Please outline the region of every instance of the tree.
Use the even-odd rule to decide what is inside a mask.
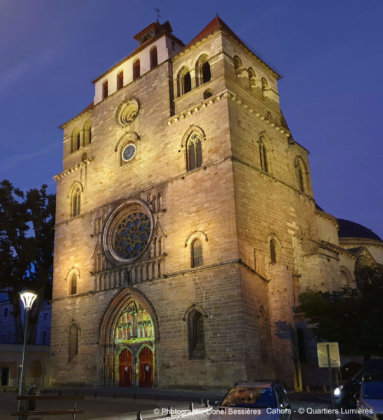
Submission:
[[[6,292],[13,306],[16,335],[16,342],[21,343],[23,339],[19,292],[27,288],[36,291],[39,297],[36,301],[30,313],[29,341],[34,342],[38,318],[43,302],[51,298],[52,278],[54,227],[55,197],[53,194],[47,194],[47,185],[43,185],[40,189],[31,189],[26,193],[14,187],[7,179],[0,183],[0,291]]]
[[[357,284],[364,286],[357,289],[344,289],[339,292],[328,293],[308,291],[299,296],[300,304],[297,311],[302,313],[312,326],[312,330],[318,339],[339,342],[341,354],[350,355],[362,355],[367,358],[374,356],[383,356],[383,271],[376,268],[365,267],[356,273],[357,277]]]

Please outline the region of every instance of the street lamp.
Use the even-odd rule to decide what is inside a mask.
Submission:
[[[24,383],[23,385],[23,381],[24,365],[26,346],[27,339],[28,317],[28,313],[37,297],[37,294],[31,291],[25,291],[20,293],[20,297],[23,303],[25,311],[24,332],[24,336],[23,349],[20,376],[18,395],[19,397],[22,395]],[[18,400],[18,412],[20,411],[21,405],[21,400]],[[17,417],[20,419],[20,415]]]

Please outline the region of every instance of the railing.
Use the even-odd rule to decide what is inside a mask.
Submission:
[[[96,272],[93,273],[94,277],[94,291],[99,291],[116,288],[126,285],[132,285],[143,282],[152,280],[161,277],[164,255],[161,256],[131,264],[117,267]]]

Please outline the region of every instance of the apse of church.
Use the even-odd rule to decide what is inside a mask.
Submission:
[[[64,131],[64,169],[57,177],[57,208],[54,263],[51,384],[71,384],[76,370],[76,383],[149,387],[227,387],[239,380],[277,377],[292,386],[299,386],[299,368],[295,348],[295,323],[293,311],[297,296],[309,283],[328,288],[321,278],[323,252],[318,252],[319,237],[308,162],[308,152],[293,139],[279,106],[278,73],[253,53],[217,16],[186,47],[173,33],[169,23],[153,23],[136,35],[138,46],[133,52],[95,80],[95,95],[92,104],[62,127]],[[69,359],[68,352],[75,341],[77,348]],[[337,267],[328,265],[326,270],[335,272]]]

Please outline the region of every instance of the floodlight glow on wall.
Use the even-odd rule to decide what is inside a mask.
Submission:
[[[37,296],[38,295],[33,292],[29,291],[25,291],[21,293],[20,292],[20,297],[24,305],[24,309],[27,311],[31,309],[34,302]]]

